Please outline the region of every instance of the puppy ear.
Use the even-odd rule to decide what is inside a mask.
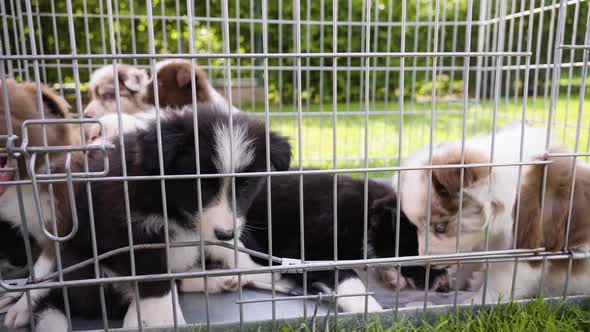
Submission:
[[[65,118],[67,117],[69,112],[70,106],[68,102],[65,99],[58,95],[51,89],[45,86],[42,86],[42,97],[44,102],[47,106],[50,113],[58,117]]]
[[[207,74],[203,69],[196,65],[194,67],[194,71],[190,62],[186,61],[169,64],[166,70],[175,70],[177,88],[191,88],[191,76],[194,76],[197,101],[200,102],[209,102],[211,98],[209,91],[209,84]]]
[[[207,73],[201,68],[195,66],[195,78],[197,93],[197,99],[203,102],[210,101],[211,97],[209,93],[209,83]]]
[[[375,200],[369,208],[369,216],[377,216],[388,215],[392,217],[395,217],[397,206],[397,200],[395,195],[391,194],[379,199]]]
[[[269,136],[270,142],[270,158],[271,164],[274,169],[278,171],[284,171],[288,170],[290,165],[291,159],[291,146],[289,143],[287,138],[276,133],[271,132]]]
[[[438,194],[444,197],[452,197],[459,193],[461,186],[461,167],[449,168],[434,169],[432,172],[432,182],[434,187]],[[466,188],[470,186],[484,178],[488,177],[490,173],[490,167],[466,167],[463,172],[463,188]],[[461,164],[461,160],[460,156],[454,155],[455,156],[444,155],[433,158],[433,165],[446,165]],[[486,159],[465,150],[464,161],[465,164],[484,163]]]
[[[139,69],[131,66],[118,66],[118,73],[120,82],[129,90],[135,92],[139,92],[143,90],[147,86],[148,78],[147,73],[143,69]]]
[[[539,179],[534,179],[535,182],[521,186],[520,200],[520,204],[518,207],[518,216],[516,216],[517,205],[515,201],[512,213],[518,226],[518,232],[516,242],[516,247],[520,249],[535,249],[541,247],[543,233],[541,231],[541,199],[540,184],[536,181]]]
[[[545,237],[543,233],[543,217],[541,214],[541,198],[543,179],[544,165],[531,165],[528,172],[523,177],[522,184],[520,187],[520,201],[517,214],[517,202],[514,202],[512,214],[518,226],[518,232],[516,242],[517,248],[530,249],[535,249],[544,245],[550,247],[546,249],[553,251],[561,242],[563,238],[560,230],[564,227],[560,227],[564,221],[567,214],[567,203],[569,196],[563,198],[559,193],[559,188],[552,188],[552,182],[558,182],[558,179],[553,179],[554,165],[548,165],[548,169],[545,196],[545,212],[552,211],[551,221],[546,227],[555,233]],[[536,161],[549,159],[544,156],[536,160]]]
[[[184,65],[178,67],[178,70],[176,74],[176,78],[178,87],[184,87],[190,84],[191,82],[191,67],[189,64],[188,66]],[[195,79],[198,84],[198,77],[196,75]]]
[[[547,178],[545,192],[543,219],[552,221],[544,223],[542,219],[539,224],[540,231],[544,237],[544,245],[548,251],[556,251],[563,250],[566,232],[572,186],[573,168],[574,159],[570,157],[564,158],[551,158],[553,164],[547,165]],[[538,169],[539,179],[539,196],[541,192],[543,169],[543,165],[535,165]],[[556,148],[551,152],[556,151],[563,152],[568,150]],[[571,223],[570,227],[575,227],[575,221]],[[572,228],[571,234],[575,234],[575,228]],[[578,184],[575,188],[582,188]],[[572,245],[571,239],[569,244]],[[574,195],[574,198],[578,195]]]
[[[60,118],[65,118],[68,116],[70,107],[69,103],[63,98],[56,94],[54,90],[44,85],[41,85],[41,95],[44,106],[44,110],[46,114],[50,114]],[[29,92],[33,94],[36,102],[36,88],[35,84],[31,83],[32,84],[26,84],[25,86]]]

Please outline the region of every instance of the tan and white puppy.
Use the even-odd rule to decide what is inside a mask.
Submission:
[[[189,61],[178,59],[160,61],[156,65],[158,88],[158,103],[162,112],[181,109],[192,104],[192,95],[191,76],[194,76],[197,102],[215,105],[215,109],[223,110],[228,108],[228,102],[211,84],[205,71],[199,66],[194,66],[194,71]],[[154,80],[149,80],[145,71],[129,65],[122,64],[117,66],[119,81],[120,105],[124,133],[139,123],[133,116],[142,121],[155,118]],[[112,115],[103,120],[103,116],[117,113],[113,67],[108,65],[94,72],[89,83],[91,101],[86,108],[84,113],[85,117],[100,119],[109,137],[118,136],[118,118]],[[100,135],[100,126],[96,124],[89,124],[84,127],[87,141],[97,142]],[[240,112],[237,108],[231,106],[232,112]]]
[[[436,168],[431,171],[432,175],[430,182],[430,170],[419,170],[403,171],[400,177],[400,192],[402,208],[412,223],[417,225],[420,255],[456,253],[457,236],[460,236],[460,252],[484,251],[486,232],[489,232],[489,250],[511,249],[513,242],[513,208],[516,201],[519,181],[519,166],[504,166],[502,167],[465,167],[461,183],[461,168]],[[463,159],[464,164],[484,164],[489,163],[508,164],[531,160],[545,153],[546,129],[526,126],[524,131],[521,157],[521,128],[520,124],[507,127],[493,135],[465,140]],[[507,299],[511,293],[511,283],[514,266],[513,262],[507,263],[495,263],[491,265],[486,301],[496,301],[500,298]],[[534,294],[538,288],[542,270],[537,266],[525,262],[519,264],[514,294],[515,298],[523,298]],[[433,148],[432,165],[461,165],[461,141],[438,144]],[[429,149],[423,149],[410,156],[402,165],[409,167],[429,166]],[[472,285],[479,289],[479,293],[473,298],[476,303],[482,300],[483,290],[479,285]],[[523,178],[530,167],[522,166]],[[495,149],[491,154],[492,137],[494,137]],[[460,221],[460,234],[455,233]],[[428,236],[428,250],[426,250],[426,236]],[[464,276],[462,280],[467,280],[472,276]]]
[[[146,72],[131,65],[123,64],[118,64],[117,69],[120,109],[121,113],[133,114],[139,112],[145,112],[152,110],[152,105],[146,100],[147,90],[149,79]],[[91,99],[84,111],[84,116],[90,118],[99,118],[104,115],[117,112],[114,69],[113,65],[107,65],[91,73],[91,78],[88,84]]]
[[[32,185],[20,185],[26,216],[21,216],[17,186],[8,183],[16,178],[17,168],[20,179],[28,180],[27,164],[24,153],[17,156],[0,156],[0,180],[8,184],[0,185],[0,219],[16,228],[22,227],[22,219],[26,220],[28,231],[39,245],[41,249],[40,257],[34,262],[34,272],[37,279],[55,270],[55,253],[53,243],[45,234],[39,222]],[[69,104],[48,87],[41,86],[42,109],[38,109],[37,88],[34,83],[19,83],[7,79],[6,84],[8,109],[4,109],[3,93],[0,93],[0,123],[6,124],[6,116],[10,116],[13,133],[17,138],[14,146],[20,146],[23,141],[22,127],[26,120],[40,120],[43,113],[46,119],[68,119]],[[57,231],[53,229],[52,202],[48,186],[43,184],[39,185],[40,206],[43,212],[43,224],[47,231],[64,236],[71,223],[70,204],[66,184],[61,182],[52,184]],[[29,321],[29,314],[26,296],[22,296],[21,292],[6,293],[0,300],[0,308],[4,308],[17,301],[8,311],[4,319],[4,325],[11,328],[25,326]],[[80,134],[69,124],[45,124],[46,142],[48,146],[68,146],[80,144]],[[45,154],[40,152],[36,157],[35,172],[39,174],[56,173],[65,173],[65,152],[53,152],[48,154],[49,166],[44,162]],[[28,147],[44,147],[41,125],[30,125],[28,129]],[[37,289],[30,292],[31,299],[34,303],[49,291],[45,289]],[[72,171],[78,171],[80,166],[79,154],[74,153]],[[6,125],[0,125],[0,135],[8,135]],[[4,89],[0,82],[0,91]]]

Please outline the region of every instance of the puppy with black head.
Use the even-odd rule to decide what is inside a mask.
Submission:
[[[364,181],[341,175],[337,177],[337,208],[334,212],[334,176],[326,174],[304,174],[303,179],[303,217],[300,213],[299,186],[299,176],[277,176],[271,178],[272,239],[273,243],[272,252],[274,256],[299,259],[301,255],[301,239],[300,224],[302,217],[304,225],[305,260],[333,260],[335,256],[334,249],[334,232],[337,232],[337,259],[342,260],[356,260],[364,258],[364,222],[365,218],[364,197]],[[367,253],[369,258],[395,257],[396,240],[396,232],[399,234],[399,256],[418,256],[418,240],[415,226],[410,223],[404,213],[400,211],[400,228],[396,231],[397,206],[396,194],[390,185],[370,180],[367,187],[368,207]],[[247,223],[241,239],[248,248],[269,253],[268,234],[268,197],[265,189],[255,199],[248,214]],[[388,267],[377,269],[382,281],[390,286],[404,288],[409,284],[423,289],[425,282],[425,267],[404,267],[401,271],[401,280],[397,279],[397,270]],[[331,293],[336,289],[334,271],[309,271],[307,277],[308,289]],[[366,287],[353,270],[339,270],[338,287],[338,294],[361,294],[366,292]],[[338,299],[339,310],[349,312],[365,312],[365,297],[342,297]],[[443,289],[447,287],[448,279],[445,270],[432,269],[429,287],[433,289]],[[284,274],[284,281],[293,281],[296,287],[301,287],[303,283],[302,274]],[[372,311],[380,310],[381,306],[370,296],[367,310]],[[254,258],[260,265],[268,265],[268,261]],[[337,230],[334,229],[334,217],[337,221]]]
[[[167,234],[171,243],[190,241],[227,241],[233,245],[234,229],[240,230],[249,207],[263,184],[263,177],[235,177],[236,202],[232,204],[232,180],[227,177],[206,177],[200,180],[200,197],[198,192],[199,180],[189,176],[197,174],[196,159],[200,162],[199,173],[206,175],[259,172],[266,170],[266,134],[264,124],[254,120],[244,114],[235,114],[231,125],[227,112],[220,112],[206,105],[201,105],[198,114],[198,134],[195,138],[193,113],[188,110],[168,113],[161,118],[161,142],[158,137],[157,125],[153,121],[146,127],[125,134],[123,147],[117,141],[115,150],[109,151],[110,171],[108,177],[121,177],[124,165],[128,176],[155,176],[148,180],[129,180],[126,185],[121,181],[101,181],[91,184],[92,205],[89,205],[86,184],[79,184],[76,193],[76,203],[79,226],[77,234],[67,245],[63,256],[64,265],[68,266],[93,257],[91,225],[93,221],[98,254],[129,246],[128,236],[132,237],[135,245],[164,243]],[[173,304],[180,324],[185,323],[178,302],[172,303],[172,289],[170,281],[139,282],[139,298],[134,298],[134,288],[130,282],[104,286],[109,319],[124,318],[124,327],[173,325]],[[134,250],[134,267],[127,252],[100,261],[99,277],[130,276],[133,270],[139,275],[189,271],[197,266],[200,248],[182,246],[170,248],[168,261],[165,249]],[[48,331],[62,330],[66,327],[65,308],[61,291],[53,290],[43,303],[36,308],[39,330]],[[98,318],[101,314],[98,285],[69,288],[69,306],[71,315]],[[270,147],[272,169],[283,170],[288,168],[291,154],[290,147],[285,138],[270,132]],[[212,246],[205,249],[211,259],[224,262],[229,268],[234,257],[234,250]],[[80,280],[97,278],[93,265],[66,275],[66,280]],[[233,287],[235,277],[211,277],[208,286],[214,288]],[[189,290],[202,290],[202,279],[182,280]],[[90,170],[102,169],[102,155],[90,155]],[[165,204],[162,198],[162,182],[156,177],[161,175],[177,177],[165,179]],[[138,322],[136,304],[141,308],[141,322]],[[270,277],[252,275],[253,280]],[[162,147],[162,166],[158,146]],[[242,255],[241,260],[249,259],[249,255]],[[130,226],[126,215],[129,207]],[[128,207],[124,191],[128,191]],[[123,148],[125,160],[120,157]]]

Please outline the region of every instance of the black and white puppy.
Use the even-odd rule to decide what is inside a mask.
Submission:
[[[303,178],[303,207],[305,260],[334,260],[334,195],[333,176],[328,174],[305,174]],[[299,176],[279,176],[271,178],[271,198],[273,255],[297,259],[301,257],[300,207],[299,192]],[[341,175],[337,177],[337,256],[339,260],[355,260],[363,258],[365,209],[364,208],[364,181]],[[396,194],[390,185],[370,180],[368,184],[368,216],[367,250],[369,258],[395,257],[395,251],[397,204]],[[248,213],[246,228],[242,234],[242,242],[248,247],[259,251],[268,252],[268,195],[265,187],[254,201]],[[397,270],[387,267],[377,269],[382,281],[389,286],[403,288],[409,284],[418,287],[425,287],[425,267],[402,267],[401,280],[397,280]],[[411,224],[403,212],[400,212],[399,249],[399,256],[418,256],[418,240],[415,226]],[[353,270],[339,270],[338,294],[361,294],[366,292],[365,286]],[[308,272],[307,277],[308,289],[332,292],[335,288],[335,279],[334,270]],[[338,299],[339,310],[349,312],[363,312],[365,308],[364,297],[342,297]],[[448,278],[445,270],[431,270],[429,288],[443,290],[448,284]],[[303,285],[302,274],[285,274],[283,280],[294,281],[296,288]],[[371,296],[368,311],[380,310],[381,306]],[[259,264],[268,265],[268,261],[254,258]]]
[[[123,181],[99,181],[91,184],[92,208],[88,203],[86,183],[77,187],[76,200],[79,229],[74,239],[68,243],[63,256],[65,266],[93,257],[90,214],[93,213],[98,255],[128,245],[130,234],[135,245],[165,243],[165,210],[167,214],[170,243],[200,240],[201,227],[206,241],[234,241],[234,216],[239,229],[253,200],[262,186],[264,179],[259,177],[235,177],[236,209],[232,208],[231,178],[208,177],[201,180],[202,210],[199,212],[198,179],[165,179],[166,206],[162,203],[161,180],[128,180],[130,226],[127,220],[125,189]],[[121,159],[121,146],[115,142],[116,149],[109,152],[110,169],[109,177],[121,177],[124,165],[129,176],[188,175],[197,174],[196,161],[199,157],[201,174],[240,173],[266,171],[265,125],[243,114],[234,114],[232,127],[227,113],[212,109],[207,105],[200,105],[198,115],[198,156],[196,151],[192,112],[170,112],[161,119],[161,141],[164,170],[160,169],[156,122],[149,123],[147,127],[124,133],[125,164]],[[105,286],[109,319],[124,317],[124,327],[173,325],[172,287],[169,281],[139,282],[139,299],[134,298],[134,289],[131,283],[121,283]],[[164,249],[134,250],[134,267],[127,252],[100,261],[100,277],[130,276],[134,269],[137,275],[166,273],[169,265],[171,272],[184,272],[196,267],[200,250],[194,247],[171,247],[169,262]],[[66,326],[62,291],[54,288],[44,303],[37,308],[38,330],[49,331],[64,330]],[[100,317],[99,286],[69,288],[69,307],[73,316]],[[271,168],[278,171],[288,169],[291,156],[290,146],[285,138],[270,132],[270,144]],[[223,261],[228,268],[234,255],[233,250],[213,246],[206,249],[211,259]],[[96,277],[93,265],[66,275],[66,280],[92,279]],[[233,287],[233,277],[209,278],[209,287]],[[90,158],[91,171],[103,169],[103,157],[98,153]],[[202,279],[185,280],[189,290],[201,291]],[[178,323],[184,323],[183,315],[176,301]],[[141,308],[141,323],[137,316],[136,304]]]

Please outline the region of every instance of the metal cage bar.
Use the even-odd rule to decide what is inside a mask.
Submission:
[[[1,44],[0,49],[0,80],[5,120],[0,137],[0,157],[12,161],[23,158],[27,173],[8,167],[16,175],[0,184],[17,190],[19,217],[15,222],[26,236],[38,228],[55,252],[56,268],[47,275],[36,275],[33,242],[23,238],[30,278],[22,283],[6,279],[0,269],[1,308],[10,293],[25,295],[32,326],[36,292],[54,288],[63,290],[68,330],[79,330],[77,317],[70,317],[69,294],[81,286],[98,286],[100,295],[100,329],[109,330],[118,325],[109,315],[107,287],[115,283],[130,283],[140,331],[144,329],[139,286],[151,281],[165,281],[171,285],[173,329],[182,330],[178,300],[187,295],[176,292],[176,283],[186,279],[204,278],[203,315],[192,314],[188,322],[212,330],[219,322],[218,295],[209,294],[208,285],[219,277],[237,276],[237,294],[231,301],[237,315],[226,319],[246,331],[254,304],[269,304],[273,330],[278,330],[286,303],[295,302],[296,314],[318,326],[318,317],[325,315],[327,325],[341,322],[340,305],[352,298],[363,299],[362,319],[370,319],[369,301],[380,295],[379,268],[395,268],[396,281],[404,280],[404,268],[424,267],[424,288],[418,289],[420,302],[411,304],[427,311],[436,297],[429,285],[441,265],[454,271],[451,300],[446,305],[460,306],[465,295],[463,270],[477,264],[484,267],[480,303],[493,303],[494,266],[510,266],[510,297],[518,295],[518,281],[530,262],[541,262],[538,293],[545,292],[546,268],[557,261],[567,261],[561,295],[568,298],[574,276],[573,265],[589,257],[572,243],[577,179],[590,156],[590,122],[587,98],[588,53],[590,49],[590,4],[583,0],[467,0],[417,0],[389,1],[323,0],[318,2],[296,0],[176,1],[69,0],[63,3],[9,0],[0,3]],[[469,220],[469,171],[489,168],[488,188],[495,182],[493,170],[516,170],[514,209],[515,217],[522,211],[525,174],[530,168],[542,167],[540,219],[548,209],[548,171],[564,158],[573,160],[562,249],[520,249],[516,240],[523,231],[517,221],[512,228],[509,248],[493,248],[493,229],[486,219],[482,251],[467,251],[464,221]],[[194,114],[195,174],[172,175],[166,174],[161,124],[168,110],[159,104],[159,60],[182,59],[190,62],[190,71],[205,70],[212,88],[221,94],[229,116],[229,158],[232,169],[216,174],[202,173],[199,151],[199,77],[190,76],[190,103],[186,105]],[[236,235],[229,243],[207,239],[201,227],[196,241],[174,242],[168,212],[167,182],[173,180],[196,181],[198,219],[203,219],[203,182],[214,178],[228,185],[234,235],[241,232],[237,213],[240,181],[260,177],[266,181],[260,192],[267,195],[267,253],[244,248]],[[124,132],[124,75],[118,70],[127,63],[147,72],[152,80],[159,175],[128,175]],[[101,240],[97,238],[93,202],[96,185],[110,182],[123,183],[127,246],[99,254]],[[158,181],[163,212],[164,242],[138,246],[133,235],[135,224],[129,186],[137,181]],[[45,110],[41,86],[55,88],[72,106],[72,119],[50,119],[45,111],[16,129],[10,115],[9,79],[32,82],[35,90],[34,108]],[[310,260],[308,219],[313,207],[306,204],[305,176],[324,175],[330,179],[330,231],[326,235],[331,255],[324,260]],[[265,170],[246,173],[234,170],[234,115],[232,105],[264,123]],[[272,236],[280,227],[273,184],[288,175],[297,178],[299,257],[276,257],[274,248],[283,244]],[[405,175],[417,171],[425,173],[425,199],[421,255],[402,256],[401,239],[407,201],[402,184]],[[391,220],[393,257],[373,257],[370,182],[381,179],[392,185],[398,199]],[[437,225],[432,202],[438,198],[436,172],[455,170],[459,178],[452,250],[441,254],[431,231]],[[343,190],[338,184],[349,175],[362,183],[362,244],[358,259],[344,259],[338,250],[348,244],[340,240]],[[118,131],[111,142],[106,140],[107,130],[98,119],[84,119],[83,110],[95,91],[88,91],[91,74],[101,66],[112,66]],[[78,232],[75,186],[84,187],[89,207],[92,258],[69,267],[62,266],[62,251]],[[289,171],[276,172],[271,164],[271,131],[290,137],[294,160]],[[524,154],[527,125],[546,128],[545,149],[559,144],[568,148],[536,159]],[[164,249],[167,272],[153,275],[137,274],[135,251]],[[58,234],[58,200],[53,188],[65,184],[73,221],[70,233]],[[65,124],[77,127],[82,143],[48,146],[46,130]],[[186,246],[198,251],[199,261],[188,271],[173,271],[171,264],[175,250]],[[116,255],[129,253],[130,276],[105,276],[104,262]],[[209,247],[232,251],[232,266],[218,270],[205,264]],[[407,291],[396,286],[380,304],[391,307],[393,320],[399,319]],[[333,272],[334,290],[317,294],[308,285],[318,271]],[[366,290],[354,293],[338,285],[343,270],[355,269]],[[301,274],[301,294],[286,297],[277,274]],[[470,162],[471,138],[489,134],[485,161]],[[248,277],[258,274],[272,275],[268,292],[252,296]],[[498,129],[513,123],[521,130],[511,147],[498,143]],[[459,159],[446,165],[436,161],[445,142],[456,142]],[[122,176],[112,176],[108,152],[119,146],[122,160]],[[103,139],[99,144],[87,144],[84,126],[98,123]],[[88,153],[101,153],[104,169],[98,172],[89,170]],[[65,281],[69,275],[85,267],[92,267],[93,279]],[[65,172],[53,171],[49,154],[65,154]],[[268,262],[256,268],[241,266],[245,254]],[[505,149],[519,150],[518,159],[504,162],[497,155]],[[425,163],[415,166],[404,162],[423,150]],[[82,170],[71,170],[77,152],[84,156]],[[30,142],[41,127],[43,144],[35,146]],[[572,100],[577,101],[577,114],[573,111]],[[46,189],[49,210],[44,209]],[[32,192],[30,205],[25,196]]]

